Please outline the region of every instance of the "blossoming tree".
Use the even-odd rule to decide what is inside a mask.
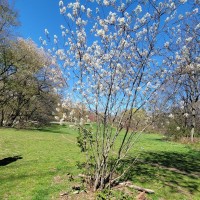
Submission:
[[[170,29],[175,29],[178,22],[177,19],[179,8],[183,7],[187,0],[171,0],[167,1],[143,0],[91,0],[85,1],[77,0],[68,4],[61,0],[59,3],[60,12],[63,16],[66,23],[61,26],[61,39],[56,34],[53,39],[56,47],[48,51],[54,54],[62,66],[65,76],[68,80],[70,94],[76,102],[84,104],[88,112],[95,115],[95,125],[88,126],[84,125],[84,116],[79,120],[75,119],[80,131],[79,144],[86,155],[87,160],[86,169],[95,190],[104,188],[111,185],[125,174],[116,175],[116,167],[119,166],[135,142],[135,132],[130,129],[131,121],[137,111],[141,108],[150,109],[149,104],[150,100],[169,78],[172,64],[169,65],[162,62],[166,56],[166,49],[169,45],[170,35],[168,35]],[[44,33],[50,38],[47,28]],[[46,41],[41,38],[41,42],[46,45]]]
[[[172,63],[173,69],[173,75],[171,78],[171,88],[176,90],[174,99],[176,107],[180,109],[179,114],[180,112],[184,120],[184,123],[180,124],[179,130],[190,129],[190,134],[191,142],[195,141],[194,140],[194,135],[197,122],[198,118],[198,110],[200,98],[200,56],[199,58],[200,50],[200,43],[199,39],[200,29],[198,7],[193,7],[189,13],[188,11],[184,17],[181,13],[179,16],[179,20],[176,25],[176,29],[172,29],[170,32],[170,40],[167,45],[168,57],[163,61],[169,65]]]

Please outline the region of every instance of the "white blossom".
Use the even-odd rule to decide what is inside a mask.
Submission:
[[[82,117],[80,120],[80,124],[81,126],[84,125],[84,121]]]
[[[109,1],[107,0],[103,0],[103,4],[106,6],[110,5],[109,4]]]
[[[169,48],[169,42],[165,42],[164,46],[165,48]]]
[[[82,12],[85,12],[85,6],[83,5],[81,5],[81,8]]]
[[[48,29],[45,29],[45,35],[48,35],[49,34]]]
[[[62,25],[60,26],[61,30],[65,29],[66,28]]]
[[[183,19],[183,15],[181,13],[178,17],[180,20]]]
[[[181,4],[182,2],[183,4],[187,2],[187,0],[179,0]]]
[[[48,45],[47,44],[46,40],[43,40],[42,45],[44,46]]]
[[[200,23],[196,25],[195,30],[196,30],[200,29]]]
[[[62,7],[63,7],[64,4],[63,1],[59,1],[59,6]]]
[[[124,24],[125,22],[125,18],[123,17],[119,18],[118,17],[118,21],[120,25]]]
[[[97,31],[97,35],[102,36],[102,37],[105,36],[105,31],[102,29],[98,30]]]
[[[116,22],[116,16],[113,12],[110,18],[110,23],[113,24]]]
[[[56,111],[59,112],[60,112],[60,108],[56,108]]]
[[[165,20],[165,22],[168,22],[170,19],[170,17],[167,17]]]
[[[61,14],[65,14],[66,12],[66,7],[65,6],[61,8],[60,7],[60,12]]]
[[[179,44],[181,42],[181,38],[180,37],[176,40],[176,44]]]
[[[198,13],[198,8],[195,8],[193,11],[194,14]]]
[[[59,120],[59,117],[57,116],[54,117],[56,118],[54,119]]]
[[[186,37],[186,42],[189,42],[187,43],[191,42],[193,38],[191,37],[187,38]]]
[[[90,8],[87,8],[87,16],[90,17],[91,17],[92,11]]]
[[[62,36],[65,37],[66,36],[66,32],[64,31],[62,31]]]
[[[173,2],[171,2],[170,7],[171,9],[175,9],[176,7],[175,3]]]
[[[72,116],[74,115],[74,110],[72,110],[69,115]]]
[[[134,11],[137,15],[138,14],[142,12],[142,8],[139,4],[135,9]]]
[[[58,43],[57,39],[54,39],[54,44],[57,44]]]

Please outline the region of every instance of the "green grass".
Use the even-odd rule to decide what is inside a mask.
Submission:
[[[83,156],[80,152],[76,144],[77,132],[70,128],[54,125],[53,127],[35,130],[0,129],[0,161],[5,158],[17,156],[21,156],[23,158],[4,166],[0,166],[0,199],[18,200],[19,199],[32,200],[59,199],[59,194],[70,189],[74,182],[70,181],[69,174],[76,175],[81,171],[76,167],[76,163],[83,160]],[[157,134],[144,134],[139,139],[130,153],[130,158],[125,161],[118,171],[122,170],[128,166],[132,165],[135,156],[139,154],[139,161],[133,165],[125,178],[132,180],[134,184],[155,190],[155,195],[148,195],[148,199],[159,200],[200,200],[200,146],[185,145],[163,140],[162,136]]]
[[[76,167],[76,161],[81,158],[79,149],[76,146],[76,137],[72,130],[60,128],[62,129],[57,128],[45,129],[42,131],[31,130],[33,131],[24,130],[6,129],[0,129],[0,160],[7,157],[20,156],[23,158],[4,166],[0,166],[0,199],[47,199],[56,198],[62,190],[65,191],[69,187],[70,183],[67,179],[67,173],[76,174],[78,171]]]
[[[199,145],[196,145],[195,148],[191,145],[185,145],[178,143],[165,141],[161,135],[155,134],[146,134],[140,137],[140,141],[136,144],[134,148],[130,154],[130,159],[126,159],[124,166],[122,166],[120,170],[122,170],[129,166],[133,163],[134,159],[132,156],[134,154],[133,150],[135,150],[135,154],[139,154],[140,155],[138,160],[129,171],[130,172],[126,175],[126,179],[131,180],[137,185],[152,189],[157,193],[148,197],[149,199],[160,200],[160,199],[164,200],[200,200],[200,156]]]

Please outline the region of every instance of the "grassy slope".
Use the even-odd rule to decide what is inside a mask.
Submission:
[[[76,163],[77,158],[80,159],[80,154],[79,149],[75,146],[76,138],[70,130],[52,130],[52,132],[47,131],[31,131],[8,129],[0,129],[0,160],[3,158],[21,155],[23,158],[6,166],[0,166],[0,199],[24,199],[50,199],[53,197],[58,196],[59,192],[69,187],[70,182],[65,180],[67,173],[77,173],[77,169],[74,167]]]
[[[76,162],[83,159],[76,144],[76,133],[72,129],[55,126],[51,128],[38,131],[36,130],[29,131],[25,130],[5,129],[0,129],[0,160],[7,157],[22,156],[22,158],[5,166],[0,166],[0,199],[36,199],[40,200],[51,199],[57,199],[60,192],[68,190],[73,183],[69,181],[68,173],[77,174],[80,172],[76,167]],[[130,155],[135,156],[139,153],[141,162],[137,162],[127,175],[128,179],[134,181],[135,184],[156,190],[156,195],[149,195],[148,198],[158,200],[183,200],[185,199],[200,200],[200,180],[196,176],[200,174],[200,152],[197,145],[196,150],[188,146],[162,140],[162,136],[153,134],[155,135],[143,135],[136,144]],[[132,158],[126,160],[126,163],[118,170],[121,170],[132,163]],[[182,172],[187,173],[187,175],[182,174]],[[176,172],[172,170],[180,170]]]
[[[200,200],[200,151],[199,145],[193,148],[193,146],[185,145],[173,142],[168,142],[164,140],[161,135],[151,134],[148,134],[141,136],[140,141],[136,144],[134,149],[139,155],[139,162],[135,163],[126,178],[133,181],[137,185],[141,185],[147,188],[155,190],[156,194],[148,197],[151,199],[160,200]],[[128,167],[133,161],[133,159],[128,159],[127,162]],[[129,154],[133,155],[134,151]]]

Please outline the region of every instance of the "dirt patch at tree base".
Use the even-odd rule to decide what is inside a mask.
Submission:
[[[61,200],[95,200],[96,198],[96,193],[90,191],[84,192],[86,191],[82,191],[78,193],[66,194],[68,193],[64,194],[61,194],[60,198],[58,199]]]

